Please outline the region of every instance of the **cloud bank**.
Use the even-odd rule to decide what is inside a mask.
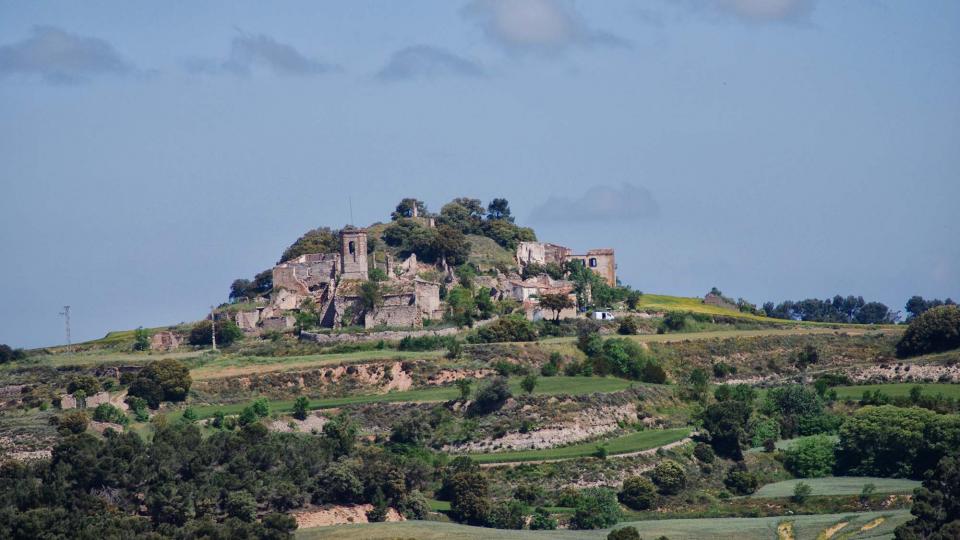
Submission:
[[[75,83],[100,75],[121,75],[135,72],[135,67],[122,57],[109,42],[101,39],[73,34],[52,26],[35,26],[29,38],[19,42],[0,46],[0,77],[15,75],[36,76],[49,83]]]
[[[292,46],[278,41],[271,37],[263,34],[254,35],[243,33],[232,40],[229,55],[225,60],[217,61],[206,59],[194,59],[188,62],[187,66],[190,71],[201,73],[231,73],[243,76],[249,75],[257,69],[264,69],[278,75],[307,76],[322,74],[340,70],[338,66],[307,57]]]
[[[569,2],[562,0],[473,0],[463,10],[464,15],[479,25],[487,37],[507,51],[519,53],[526,52],[556,53],[574,46],[586,47],[595,46],[629,46],[627,41],[612,34],[589,28],[580,15]]]
[[[377,78],[386,81],[395,81],[422,78],[434,78],[448,76],[480,77],[485,75],[485,71],[480,64],[452,53],[440,48],[426,45],[415,45],[396,51],[377,74]]]
[[[530,220],[538,222],[562,221],[569,222],[587,222],[631,220],[658,216],[660,212],[659,205],[650,192],[645,188],[623,183],[619,188],[607,186],[597,186],[590,189],[582,196],[576,199],[565,197],[551,197],[544,203],[533,210]]]

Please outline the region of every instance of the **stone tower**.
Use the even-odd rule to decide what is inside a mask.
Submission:
[[[367,233],[365,229],[360,229],[348,227],[341,231],[341,275],[343,279],[349,279],[368,280],[367,252]]]

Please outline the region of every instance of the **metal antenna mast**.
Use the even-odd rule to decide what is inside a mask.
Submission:
[[[72,345],[71,340],[70,315],[70,307],[71,306],[67,305],[63,307],[64,311],[58,314],[65,318],[65,331],[67,347],[67,352],[69,353]]]
[[[216,335],[215,320],[214,307],[212,304],[210,307],[211,313],[210,318],[211,316],[211,329],[212,351],[216,351]]]

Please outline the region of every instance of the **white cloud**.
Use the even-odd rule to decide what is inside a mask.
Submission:
[[[135,68],[117,52],[111,44],[102,39],[77,35],[52,26],[35,26],[29,38],[19,42],[0,46],[0,77],[7,75],[36,75],[50,83],[72,83],[81,81],[93,76],[109,74],[124,74],[134,72]]]
[[[460,76],[477,77],[484,76],[485,72],[481,65],[476,62],[459,56],[437,47],[422,45],[414,45],[394,52],[384,67],[378,72],[377,77],[382,80],[389,81],[404,80],[418,78],[431,78],[443,76]]]
[[[619,188],[607,186],[597,186],[590,189],[583,195],[576,199],[553,196],[533,210],[531,220],[537,222],[560,221],[571,222],[629,220],[658,216],[660,212],[659,205],[650,192],[645,188],[623,183]]]
[[[499,45],[512,52],[522,52],[533,51],[545,53],[555,53],[572,46],[627,46],[627,41],[611,34],[589,28],[570,2],[562,0],[472,0],[464,10],[464,15],[478,23],[489,38]]]

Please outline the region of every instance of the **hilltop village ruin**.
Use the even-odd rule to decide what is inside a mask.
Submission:
[[[266,330],[286,331],[294,327],[296,312],[308,306],[315,310],[322,328],[338,329],[347,327],[380,328],[422,328],[429,321],[440,321],[444,316],[445,308],[440,289],[454,285],[459,281],[454,269],[443,260],[435,264],[419,261],[414,253],[400,261],[388,253],[379,258],[373,256],[369,248],[367,229],[346,226],[339,233],[339,250],[331,253],[306,253],[278,264],[272,268],[272,290],[267,298],[256,299],[263,304],[253,309],[234,311],[230,315],[243,332],[256,333]],[[518,242],[514,255],[514,265],[506,272],[490,269],[475,278],[476,283],[490,291],[491,300],[514,299],[529,320],[538,320],[547,316],[539,304],[539,298],[546,294],[565,294],[576,300],[574,282],[541,274],[524,278],[524,269],[530,265],[562,265],[575,260],[596,273],[613,287],[617,282],[614,249],[593,249],[577,255],[568,247],[536,241]],[[376,269],[380,279],[378,284],[383,301],[371,309],[363,305],[362,288]],[[421,218],[414,209],[413,217],[431,229],[436,226],[433,218]],[[559,313],[560,318],[576,317],[577,308],[568,308]]]

